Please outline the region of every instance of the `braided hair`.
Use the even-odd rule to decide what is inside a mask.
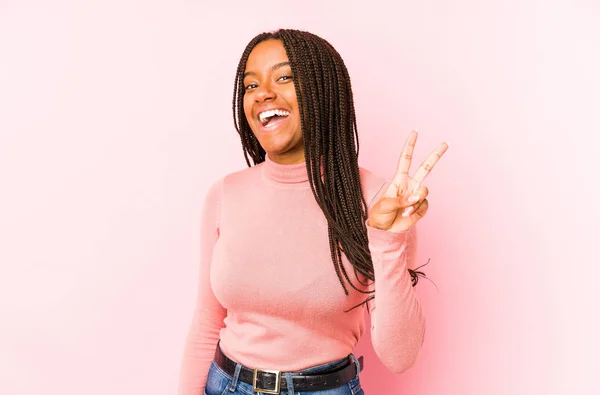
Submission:
[[[368,244],[366,224],[368,207],[363,195],[358,164],[359,141],[350,78],[346,67],[340,55],[329,42],[309,32],[287,29],[280,30],[259,34],[249,42],[244,51],[237,68],[232,105],[233,109],[234,124],[241,138],[246,162],[248,166],[259,164],[265,160],[265,152],[252,131],[244,114],[243,103],[245,90],[243,79],[248,58],[255,46],[263,41],[273,39],[281,41],[289,58],[299,109],[304,148],[304,154],[310,186],[317,203],[326,217],[331,258],[337,275],[346,295],[350,295],[343,279],[355,290],[364,294],[375,293],[357,288],[349,278],[342,261],[342,252],[352,265],[357,279],[357,272],[374,282],[374,268]],[[418,281],[418,272],[408,269],[414,286]],[[351,308],[347,312],[370,301],[375,295],[370,295],[360,304]],[[324,173],[321,179],[321,163]],[[363,286],[369,286],[358,279]]]

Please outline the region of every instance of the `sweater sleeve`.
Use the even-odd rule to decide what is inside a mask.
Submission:
[[[202,395],[204,390],[210,366],[213,360],[221,328],[224,327],[224,320],[226,316],[226,310],[220,304],[213,293],[210,283],[210,265],[214,246],[219,236],[219,217],[223,180],[223,178],[211,186],[206,196],[202,213],[200,229],[200,261],[198,293],[194,315],[185,343],[179,381],[179,395]]]
[[[374,268],[375,281],[374,286],[375,292],[374,297],[368,305],[371,316],[371,337],[374,350],[383,364],[391,371],[395,373],[402,373],[414,365],[423,342],[425,330],[425,318],[411,282],[411,277],[407,269],[414,265],[414,258],[416,250],[416,226],[405,232],[397,233],[370,227],[367,220],[367,232]]]

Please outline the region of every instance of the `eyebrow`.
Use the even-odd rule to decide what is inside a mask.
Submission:
[[[276,64],[271,67],[271,71],[274,71],[280,68],[287,66],[291,66],[290,62],[288,61],[284,61],[286,62],[281,62]],[[257,74],[251,71],[249,72],[244,73],[243,78],[245,78],[248,76],[254,76]]]

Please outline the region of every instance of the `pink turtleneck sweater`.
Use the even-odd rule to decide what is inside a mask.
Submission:
[[[351,295],[345,295],[331,260],[326,219],[315,201],[308,180],[305,164],[283,165],[272,162],[268,156],[263,163],[226,176],[211,187],[205,200],[201,225],[201,253],[198,296],[194,318],[185,345],[179,388],[179,395],[202,395],[218,339],[225,354],[248,367],[289,371],[299,370],[345,357],[353,351],[364,330],[365,307],[357,308],[347,313],[343,312],[363,301],[370,295],[357,292],[347,285]],[[374,265],[375,283],[367,288],[376,290],[375,299],[369,302],[372,342],[376,353],[384,365],[393,372],[402,372],[413,365],[423,341],[425,328],[424,317],[406,268],[413,266],[414,243],[416,239],[414,231],[395,233],[369,227],[367,222],[369,245]],[[388,185],[387,181],[362,168],[360,173],[365,199],[371,208]],[[349,261],[342,257],[347,272],[355,285],[359,286]]]

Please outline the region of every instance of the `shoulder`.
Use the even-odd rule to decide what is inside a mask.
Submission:
[[[257,181],[261,176],[260,168],[263,163],[236,171],[223,175],[212,182],[208,188],[205,197],[204,206],[211,210],[219,210],[225,200],[231,199],[227,196],[238,196],[240,192],[240,188],[245,188],[242,190],[247,190],[247,188],[257,185]]]
[[[204,211],[217,211],[221,203],[223,186],[224,180],[224,176],[211,183],[206,193],[204,200]]]
[[[254,184],[257,179],[261,177],[261,169],[265,162],[260,163],[250,167],[247,167],[237,171],[229,173],[222,178],[222,183],[228,186],[233,185],[237,185]]]
[[[204,199],[204,215],[214,214],[218,217],[222,206],[228,195],[231,194],[226,192],[228,191],[234,190],[234,197],[235,195],[235,191],[240,191],[235,187],[256,184],[256,177],[260,175],[260,168],[262,164],[259,164],[252,167],[242,169],[222,176],[211,182]]]

